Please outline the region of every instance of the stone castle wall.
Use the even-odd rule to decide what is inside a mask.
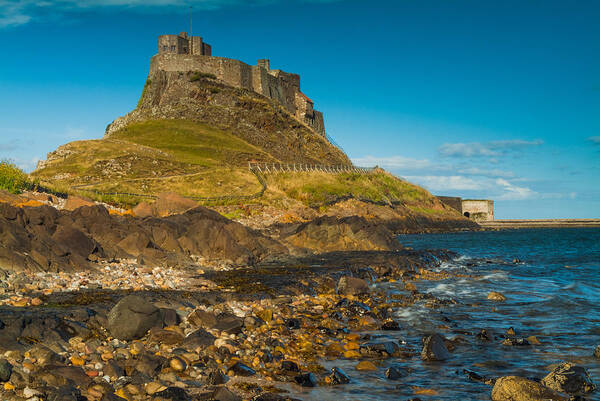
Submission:
[[[159,71],[178,72],[185,72],[194,71],[213,74],[220,80],[231,86],[248,89],[278,101],[288,112],[320,134],[325,135],[323,114],[313,109],[313,102],[300,92],[300,76],[279,70],[271,70],[269,60],[259,60],[257,65],[249,65],[241,61],[228,58],[173,52],[160,52],[160,46],[174,46],[169,42],[162,45],[161,39],[173,41],[172,37],[180,38],[180,36],[170,35],[163,35],[159,39],[159,53],[151,58],[150,75]]]

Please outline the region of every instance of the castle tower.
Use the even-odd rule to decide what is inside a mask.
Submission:
[[[211,56],[212,50],[210,45],[203,42],[202,37],[198,36],[188,36],[186,32],[182,32],[178,35],[160,35],[158,38],[158,54],[190,54],[190,52],[194,55],[198,55]]]

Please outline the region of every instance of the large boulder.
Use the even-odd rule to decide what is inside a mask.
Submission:
[[[514,376],[508,376],[497,379],[491,393],[492,401],[567,401],[569,398],[557,393],[553,390],[537,382],[520,377]]]
[[[376,224],[362,217],[353,216],[341,218],[325,216],[284,230],[280,233],[286,242],[299,248],[304,248],[319,252],[340,251],[370,250],[381,251],[400,250],[402,246],[391,231],[381,224]]]
[[[450,354],[445,344],[445,340],[443,336],[437,333],[427,336],[422,339],[423,345],[421,355],[421,359],[425,361],[442,361],[446,360],[450,358]]]
[[[159,194],[158,198],[151,206],[154,216],[161,217],[167,216],[169,215],[183,213],[199,205],[194,201],[192,199],[186,198],[172,192],[168,192]]]
[[[134,295],[130,295],[121,299],[111,310],[108,315],[108,329],[113,337],[123,340],[131,340],[140,338],[144,336],[148,330],[154,327],[162,327],[162,317],[159,309],[147,300],[139,296]]]
[[[571,363],[562,363],[546,376],[542,380],[542,384],[554,390],[574,395],[586,394],[594,391],[595,386],[592,382],[588,373],[585,368]]]

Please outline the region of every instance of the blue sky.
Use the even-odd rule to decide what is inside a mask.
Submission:
[[[188,5],[195,5],[194,31],[213,46],[213,55],[235,58],[254,64],[258,58],[270,58],[272,67],[301,74],[303,91],[316,102],[316,107],[324,112],[327,130],[358,165],[378,165],[429,189],[433,194],[495,199],[496,218],[600,217],[600,9],[599,1],[492,1],[400,0],[396,1],[208,0],[200,1],[142,0],[0,0],[0,158],[11,158],[29,171],[48,152],[68,141],[101,137],[107,124],[135,107],[148,71],[149,59],[156,51],[156,36],[188,30]]]

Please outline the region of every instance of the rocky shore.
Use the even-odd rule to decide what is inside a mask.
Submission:
[[[399,383],[410,372],[403,366],[387,363],[391,360],[402,361],[418,358],[431,364],[444,364],[459,347],[489,335],[484,330],[471,337],[442,335],[443,331],[426,333],[419,343],[391,340],[380,333],[406,330],[402,321],[392,316],[393,311],[421,302],[434,311],[454,301],[418,291],[415,282],[452,278],[452,273],[431,270],[456,255],[446,251],[413,251],[391,242],[392,232],[357,218],[327,218],[262,234],[202,207],[164,218],[120,216],[99,205],[61,211],[45,206],[34,208],[0,204],[0,315],[0,399],[37,401],[176,400],[274,400],[313,399],[300,396],[302,388],[342,386],[360,379],[362,374],[378,372],[385,362],[384,380]],[[573,364],[561,364],[540,381],[514,376],[495,378],[464,370],[464,379],[488,384],[493,400],[582,399],[596,388],[584,368]],[[534,341],[509,331],[497,338],[508,346],[524,346]],[[414,399],[435,399],[437,392],[433,388],[413,386]],[[352,369],[341,368],[337,361],[352,362]],[[502,303],[498,294],[489,299]]]

